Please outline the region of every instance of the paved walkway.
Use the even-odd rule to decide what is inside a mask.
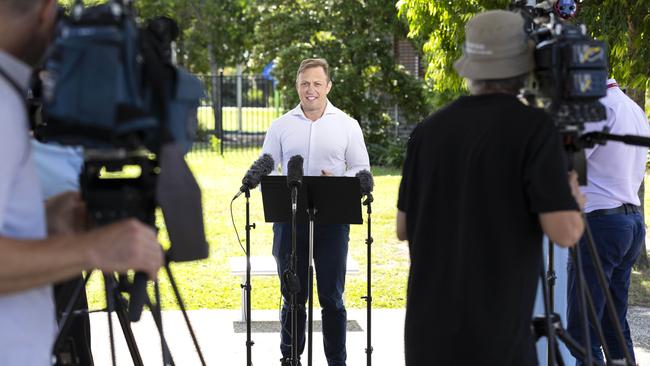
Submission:
[[[240,324],[240,310],[197,310],[190,312],[190,318],[200,343],[207,365],[246,365],[246,340],[245,325]],[[404,311],[378,309],[373,311],[373,365],[382,366],[394,366],[403,365],[403,333]],[[180,311],[165,311],[163,320],[169,345],[177,366],[191,366],[200,364]],[[356,328],[361,330],[349,331],[347,337],[348,365],[366,365],[366,310],[348,310],[349,328]],[[153,320],[148,313],[144,313],[141,321],[133,324],[132,328],[141,350],[144,365],[162,365],[160,354],[160,344]],[[252,339],[255,343],[252,349],[254,366],[279,365],[279,333],[260,328],[256,323],[257,332],[252,334]],[[91,314],[93,351],[97,366],[106,366],[111,365],[106,314]],[[314,336],[314,366],[327,366],[323,352],[321,332],[316,332]],[[118,347],[118,365],[131,365],[128,351],[120,333]],[[254,311],[252,319],[258,322],[266,321],[271,322],[278,319],[278,311]],[[314,311],[315,319],[319,320],[319,311]]]
[[[246,365],[245,326],[239,322],[240,314],[239,310],[198,310],[190,312],[190,317],[200,343],[207,365]],[[373,311],[373,366],[403,366],[403,333],[404,311],[377,309]],[[277,323],[272,324],[277,318],[277,311],[253,311],[253,319],[257,322],[252,337],[255,344],[252,348],[254,365],[279,365],[279,334],[269,327],[277,327]],[[165,311],[164,322],[169,345],[177,366],[191,366],[200,364],[180,311]],[[348,366],[366,365],[366,310],[348,310],[349,326],[353,331],[348,331]],[[139,345],[144,365],[162,365],[159,339],[153,322],[149,314],[145,313],[141,321],[133,324],[133,331]],[[650,365],[650,309],[634,307],[630,309],[629,318],[635,342],[638,361],[641,365]],[[93,333],[93,350],[97,366],[111,366],[106,314],[93,314],[91,318]],[[322,333],[316,332],[314,339],[314,366],[327,366],[322,349]],[[131,365],[128,350],[119,332],[117,351],[119,365]]]

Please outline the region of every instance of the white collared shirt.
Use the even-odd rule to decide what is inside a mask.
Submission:
[[[304,114],[300,105],[273,122],[266,134],[262,150],[263,154],[267,153],[271,155],[275,163],[275,168],[273,174],[286,174],[288,161],[293,155],[300,155],[304,158],[303,171],[305,176],[320,176],[323,170],[331,173],[335,176],[353,176],[359,171],[365,169],[369,170],[369,159],[361,129],[358,122],[327,101],[327,105],[323,115],[317,120],[312,122]],[[281,166],[281,172],[277,169]]]
[[[44,203],[39,182],[32,159],[27,118],[24,106],[24,102],[10,83],[0,76],[0,157],[0,237],[19,239],[43,239],[46,235]],[[51,364],[51,348],[56,334],[55,311],[51,287],[50,285],[0,296],[0,365],[27,365],[42,366]],[[0,50],[0,66],[18,85],[26,90],[31,71],[29,67],[12,56]],[[28,241],[23,245],[32,245]]]
[[[580,188],[586,197],[585,212],[618,207],[625,203],[636,205],[640,205],[638,191],[645,174],[648,148],[624,144],[620,142],[609,141],[604,145],[598,145],[591,149],[586,149],[588,186]],[[650,136],[650,127],[644,111],[632,100],[620,90],[614,79],[609,79],[607,95],[599,100],[607,109],[607,120],[599,122],[586,124],[585,132],[596,131],[602,131],[605,126],[609,127],[609,133],[620,135],[629,135]]]

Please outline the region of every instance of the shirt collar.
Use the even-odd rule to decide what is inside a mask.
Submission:
[[[337,113],[337,109],[328,99],[326,102],[326,107],[323,116]],[[305,116],[300,104],[298,104],[291,112],[292,115],[299,116],[303,118],[308,120],[309,119]]]
[[[19,60],[5,51],[0,48],[0,66],[6,73],[12,77],[13,81],[17,83],[21,87],[25,90],[27,90],[32,72],[32,68],[23,62]]]

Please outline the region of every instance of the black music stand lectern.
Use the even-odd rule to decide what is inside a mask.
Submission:
[[[308,358],[308,365],[312,366],[313,302],[313,276],[314,272],[313,261],[314,229],[315,223],[324,224],[362,224],[360,182],[357,177],[304,176],[300,190],[299,188],[296,216],[296,223],[309,224],[309,237],[308,298],[308,340],[307,344]],[[291,203],[291,192],[287,185],[287,176],[266,176],[261,179],[261,187],[265,218],[265,222],[282,223],[291,223],[293,219]],[[297,310],[294,303],[292,307],[292,365],[298,365],[297,336]]]

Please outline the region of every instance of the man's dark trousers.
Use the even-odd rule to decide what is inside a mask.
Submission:
[[[626,319],[628,304],[628,293],[632,268],[639,255],[645,232],[642,216],[635,210],[630,209],[622,213],[599,215],[596,211],[593,215],[587,214],[589,226],[592,232],[594,240],[613,299],[616,310],[630,354],[634,358],[633,346],[628,323]],[[590,255],[588,250],[585,235],[578,244],[583,260],[583,269],[588,287],[592,296],[598,317],[602,326],[606,342],[613,359],[624,359],[624,352],[619,343],[605,307],[605,297],[598,284],[597,275]],[[578,306],[576,283],[576,274],[574,265],[570,259],[568,273],[568,330],[571,336],[581,344],[584,344],[580,313]],[[592,352],[596,360],[604,360],[600,343],[595,328],[590,324]],[[579,366],[584,365],[581,359],[575,364]]]
[[[347,314],[343,301],[349,234],[349,225],[341,225],[337,224],[321,225],[316,224],[314,230],[314,259],[318,296],[322,310],[322,331],[324,343],[324,350],[329,366],[338,366],[345,365],[346,355],[346,330]],[[296,272],[300,281],[300,291],[297,295],[298,311],[298,337],[299,355],[303,352],[305,344],[306,311],[305,306],[308,294],[307,283],[308,274],[309,224],[299,224],[296,237],[298,266]],[[273,229],[274,233],[273,254],[276,260],[279,276],[289,267],[291,252],[291,224],[274,224]],[[281,317],[282,326],[281,341],[281,350],[284,357],[291,356],[291,332],[290,295],[282,288],[284,300]]]

